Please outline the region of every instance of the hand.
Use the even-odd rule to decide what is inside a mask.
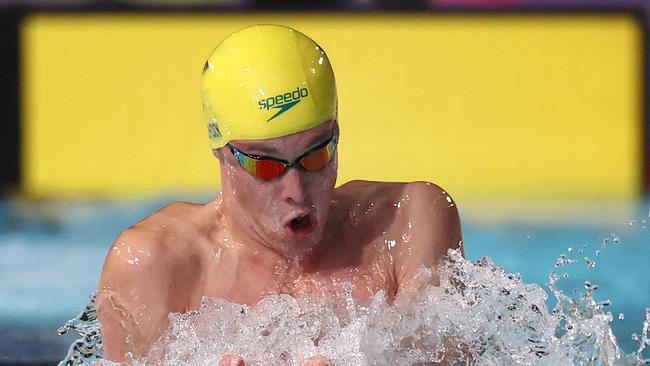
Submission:
[[[320,355],[318,355],[305,360],[301,363],[301,366],[330,366],[331,364],[328,359]]]
[[[219,364],[219,366],[245,366],[243,359],[241,356],[231,355],[227,355],[222,358],[222,359]]]

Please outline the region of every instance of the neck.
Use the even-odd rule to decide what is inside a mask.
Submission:
[[[222,201],[223,223],[223,233],[222,246],[234,255],[237,259],[256,266],[256,270],[261,270],[265,272],[279,273],[291,268],[308,270],[310,259],[310,255],[319,244],[313,246],[307,249],[277,241],[270,241],[263,237],[262,233],[239,213],[239,209],[232,199],[225,197]]]

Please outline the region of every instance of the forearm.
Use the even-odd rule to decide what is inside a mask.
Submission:
[[[99,291],[97,298],[97,313],[99,320],[105,359],[116,362],[130,362],[134,359],[139,359],[148,355],[152,346],[167,327],[166,317],[153,322],[152,314],[130,310],[128,304],[120,302],[118,297],[109,291]]]

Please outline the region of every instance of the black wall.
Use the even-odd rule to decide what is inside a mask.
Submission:
[[[20,106],[19,99],[19,54],[18,49],[19,45],[18,28],[20,20],[20,13],[13,11],[0,11],[0,192],[16,188],[19,182],[20,175],[19,152],[20,154],[19,113]]]

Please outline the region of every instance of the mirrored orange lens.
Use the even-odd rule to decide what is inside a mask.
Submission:
[[[315,171],[320,169],[327,165],[331,159],[331,152],[328,145],[320,149],[314,151],[310,154],[304,157],[300,160],[300,164],[305,170],[310,171]]]
[[[283,173],[286,168],[286,166],[282,163],[270,160],[261,160],[255,160],[255,167],[254,172],[250,172],[258,178],[266,180],[275,178],[279,176]]]

